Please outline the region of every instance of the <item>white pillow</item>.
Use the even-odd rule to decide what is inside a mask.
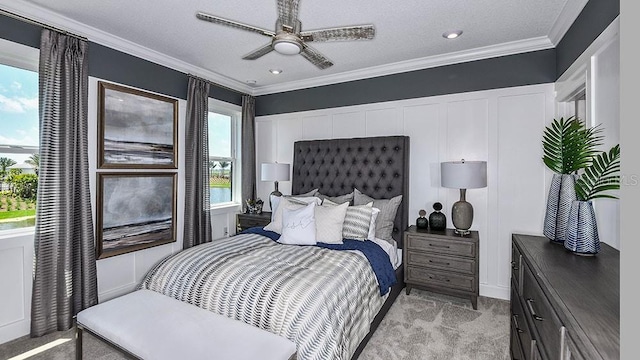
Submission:
[[[316,245],[316,224],[314,215],[316,203],[312,203],[301,208],[295,209],[287,207],[282,210],[283,221],[282,222],[282,234],[278,241],[280,244],[303,245]]]
[[[381,210],[377,208],[373,207],[372,210],[371,218],[367,239],[373,241],[375,238],[376,222],[378,215],[379,214]]]
[[[266,230],[273,231],[279,234],[283,233],[282,232],[283,212],[284,208],[291,208],[295,209],[297,208],[301,208],[309,204],[299,201],[295,199],[281,197],[279,201],[280,203],[276,211],[272,213],[272,221],[268,225],[263,228]]]
[[[300,203],[308,204],[314,201],[318,205],[320,205],[322,201],[320,198],[312,196],[304,196],[302,195],[298,196],[294,196],[286,195],[280,196],[270,195],[271,207],[272,212],[271,215],[271,221],[273,222],[275,219],[275,215],[279,206],[281,199],[292,199],[297,201]]]
[[[325,204],[315,207],[316,231],[316,238],[317,242],[332,244],[343,244],[342,238],[343,226],[349,203],[347,202],[339,205]]]

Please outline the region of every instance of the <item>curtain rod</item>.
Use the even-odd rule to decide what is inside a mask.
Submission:
[[[44,23],[16,14],[0,8],[0,14],[2,14],[15,19],[18,20],[35,25],[51,30],[59,32],[69,36],[74,37],[81,40],[88,41],[88,38],[70,32],[65,30],[60,29]]]
[[[209,80],[190,73],[187,74],[187,75],[194,78],[208,83],[211,85],[228,90],[242,95],[250,95],[245,93],[228,87],[223,85],[221,85]]]

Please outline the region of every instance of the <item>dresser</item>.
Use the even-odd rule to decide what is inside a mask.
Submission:
[[[572,360],[620,359],[619,345],[619,252],[606,244],[602,243],[601,251],[594,257],[578,256],[564,249],[562,245],[551,243],[546,237],[512,234],[511,305],[511,359]]]
[[[238,233],[248,228],[253,227],[263,227],[269,224],[271,220],[271,212],[263,212],[260,214],[238,213],[236,217],[236,232]]]
[[[404,278],[406,286],[406,293],[410,294],[412,287],[450,295],[469,298],[474,309],[477,309],[477,298],[479,294],[479,285],[478,270],[479,266],[478,255],[479,236],[477,231],[471,231],[469,235],[461,236],[455,233],[453,229],[448,229],[441,231],[426,230],[418,229],[412,225],[405,231],[403,255],[404,271]]]

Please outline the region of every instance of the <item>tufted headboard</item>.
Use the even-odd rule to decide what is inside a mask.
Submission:
[[[336,196],[349,193],[355,188],[375,199],[387,199],[402,194],[402,202],[398,209],[394,223],[393,237],[396,241],[399,248],[403,248],[403,233],[408,224],[409,182],[409,136],[387,136],[381,137],[302,141],[294,142],[294,152],[292,186],[292,194],[303,193],[318,188],[320,193],[329,196]]]

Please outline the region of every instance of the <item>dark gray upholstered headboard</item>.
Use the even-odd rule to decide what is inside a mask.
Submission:
[[[399,248],[403,248],[403,233],[408,225],[409,181],[409,136],[389,136],[387,137],[378,137],[300,141],[295,142],[293,167],[292,194],[300,194],[318,188],[321,193],[328,196],[336,196],[349,193],[355,188],[375,199],[387,199],[402,194],[403,198],[395,218],[393,236]]]

